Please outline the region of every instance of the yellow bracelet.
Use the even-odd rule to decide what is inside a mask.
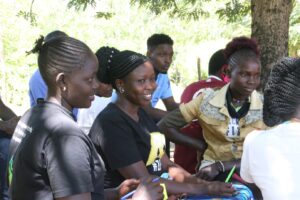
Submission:
[[[164,194],[163,200],[168,200],[168,196],[165,184],[164,183],[160,183],[160,186],[164,187],[163,188],[163,196]]]

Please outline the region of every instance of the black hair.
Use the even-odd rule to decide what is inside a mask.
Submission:
[[[69,36],[64,32],[59,30],[54,30],[56,31],[53,31],[49,33],[46,35],[44,40],[46,41],[44,42],[47,42],[51,40],[52,39],[59,37],[65,37]]]
[[[151,50],[159,45],[164,44],[173,45],[174,43],[170,36],[169,36],[165,34],[154,34],[148,38],[147,41],[147,49],[150,50]]]
[[[260,65],[259,52],[259,51],[257,43],[255,39],[246,37],[243,36],[239,37],[233,38],[233,40],[227,44],[224,53],[225,58],[230,66],[233,68],[244,62],[249,60],[253,60],[259,63]]]
[[[112,58],[115,54],[120,52],[119,50],[113,47],[104,46],[104,47],[99,48],[95,54],[98,60],[99,66],[97,73],[97,77],[99,81],[108,84],[110,84],[110,81],[108,76],[107,75],[107,67],[105,67],[109,64],[108,62],[109,58]]]
[[[217,75],[223,66],[227,64],[227,62],[224,56],[224,51],[225,50],[221,49],[217,51],[216,51],[211,57],[209,61],[209,66],[208,71],[209,75]]]
[[[103,66],[103,68],[101,64],[101,77],[106,77],[107,82],[103,82],[105,83],[112,84],[113,88],[117,90],[115,83],[116,79],[122,79],[126,77],[129,73],[139,66],[149,60],[148,59],[147,57],[143,55],[129,50],[125,50],[125,51],[118,52],[112,55],[112,56],[108,54],[103,55]],[[105,55],[106,57],[105,59],[104,57]],[[100,80],[101,82],[104,80]]]
[[[296,111],[300,104],[300,58],[290,58],[286,57],[281,60],[273,66],[272,70],[269,77],[264,90],[263,118],[263,120],[266,125],[271,127],[277,125],[294,117]]]
[[[48,41],[44,41],[44,37],[42,35],[36,42],[35,47],[29,53],[38,53],[38,64],[41,75],[48,87],[51,83],[55,75],[61,72],[71,72],[82,67],[87,57],[88,56],[93,55],[93,53],[88,46],[84,43],[76,39],[69,37],[54,37]]]

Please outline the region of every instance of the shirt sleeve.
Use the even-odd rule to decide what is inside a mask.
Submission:
[[[244,180],[249,183],[254,183],[251,173],[250,167],[251,161],[250,163],[251,157],[251,152],[250,154],[251,145],[253,138],[257,131],[254,131],[249,134],[248,135],[245,140],[243,146],[243,152],[241,162],[240,174],[243,180]]]
[[[188,103],[186,104],[181,104],[179,107],[181,113],[187,123],[189,123],[193,120],[198,118],[199,114],[199,108],[203,98],[203,96],[202,94],[196,98]]]
[[[84,139],[79,136],[72,135],[61,135],[59,136],[54,136],[49,139],[48,140],[45,147],[45,153],[44,153],[50,185],[53,192],[55,198],[64,197],[88,192],[92,192],[93,188],[93,182],[91,174],[92,173],[91,164],[91,151],[87,143]]]
[[[183,126],[187,124],[187,123],[182,115],[182,114],[178,108],[177,108],[165,116],[162,120],[158,122],[158,126],[161,126],[163,124],[167,127],[169,127],[178,128],[178,129],[183,127]]]
[[[111,100],[111,102],[116,102],[117,98],[117,94],[115,88],[112,93]]]
[[[46,98],[47,94],[47,87],[39,71],[36,71],[31,78],[29,82],[29,91],[30,103],[31,107],[35,106],[37,103],[37,99],[40,98]]]
[[[102,135],[100,143],[101,143],[101,148],[110,168],[113,170],[125,167],[130,165],[136,162],[143,160],[137,147],[133,129],[129,126],[127,121],[123,120],[121,116],[115,116],[111,120],[112,116],[109,118],[102,118],[101,123],[100,123],[103,131],[100,134]]]
[[[181,103],[187,103],[192,100],[193,94],[194,96],[194,92],[193,88],[195,83],[193,83],[191,84],[185,88],[183,92],[182,91],[181,99]]]
[[[166,99],[173,96],[171,87],[170,82],[170,81],[167,75],[166,74],[163,82],[163,92],[160,94],[162,94],[161,99]]]

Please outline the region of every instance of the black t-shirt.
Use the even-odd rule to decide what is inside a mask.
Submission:
[[[20,120],[13,136],[10,148],[10,156],[13,168],[13,173],[11,187],[11,197],[15,200],[36,200],[34,199],[52,200],[55,198],[64,197],[84,193],[91,192],[93,199],[104,199],[103,181],[104,171],[104,164],[98,154],[89,137],[82,132],[72,117],[71,112],[59,105],[47,102],[42,102],[25,113]]]
[[[94,122],[89,134],[97,150],[104,160],[106,168],[104,187],[109,188],[118,186],[124,179],[117,169],[125,167],[142,160],[146,165],[150,160],[150,164],[146,166],[150,174],[160,175],[163,172],[161,162],[158,155],[154,160],[150,158],[149,154],[154,145],[152,144],[154,132],[158,132],[158,128],[150,116],[149,117],[143,109],[139,109],[138,114],[139,118],[139,122],[135,121],[114,104],[110,103],[98,116]],[[150,159],[154,161],[153,163]]]

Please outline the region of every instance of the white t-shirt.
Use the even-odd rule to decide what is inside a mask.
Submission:
[[[79,109],[78,111],[77,118],[77,122],[79,126],[84,132],[86,134],[88,134],[93,123],[96,118],[101,111],[111,102],[111,98],[100,97],[95,95],[95,97],[94,101],[92,101],[91,107],[86,109]]]
[[[300,123],[287,122],[277,126],[269,130],[261,131],[253,131],[245,139],[242,159],[241,164],[241,177],[246,181],[250,183],[255,183],[261,190],[264,200],[295,200],[300,198]]]

